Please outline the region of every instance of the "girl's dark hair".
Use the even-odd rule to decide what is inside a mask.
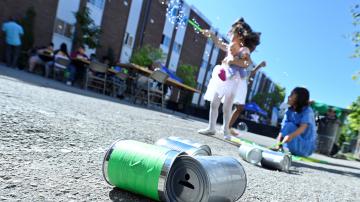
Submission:
[[[238,34],[240,36],[247,36],[250,32],[251,34],[252,30],[250,26],[245,22],[244,18],[241,18],[234,22],[231,28],[228,33],[231,34]]]
[[[68,57],[69,55],[67,49],[67,45],[64,43],[63,42],[60,46],[60,51],[61,51],[67,55]]]
[[[297,96],[295,106],[296,106],[295,110],[296,112],[300,112],[304,109],[302,108],[309,105],[309,99],[310,95],[309,92],[306,88],[300,87],[295,87],[291,93],[292,94],[296,94]]]
[[[261,33],[259,32],[253,32],[249,33],[246,37],[245,35],[244,42],[244,46],[248,47],[250,50],[254,50],[260,43],[260,37]]]

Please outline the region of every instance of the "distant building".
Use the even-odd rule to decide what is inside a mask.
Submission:
[[[204,106],[203,94],[205,93],[207,85],[211,77],[212,69],[216,64],[220,64],[226,53],[214,46],[213,42],[197,33],[192,26],[188,24],[183,27],[177,28],[170,22],[166,16],[166,10],[167,6],[164,1],[154,0],[114,0],[110,1],[104,0],[35,0],[31,1],[15,0],[5,0],[0,2],[0,23],[2,23],[10,16],[23,16],[28,8],[33,7],[36,13],[36,18],[34,26],[34,46],[43,46],[53,41],[56,50],[62,43],[66,43],[71,51],[76,27],[76,21],[74,13],[87,6],[91,12],[90,15],[96,25],[100,27],[102,31],[100,38],[100,42],[101,46],[95,49],[87,49],[87,54],[94,53],[100,58],[106,55],[111,51],[115,60],[124,63],[128,63],[135,49],[147,45],[162,49],[165,54],[163,62],[170,70],[176,72],[178,67],[183,64],[189,64],[197,68],[195,77],[197,82],[197,88],[202,92],[193,94],[192,105]],[[260,72],[256,75],[253,85],[248,92],[249,101],[256,93],[263,92],[270,92],[274,90],[274,84],[264,73]],[[183,2],[183,10],[188,19],[195,19],[203,29],[210,29],[217,33],[217,29],[211,26],[211,22],[193,6]],[[173,101],[178,101],[179,95],[172,96]],[[224,36],[218,32],[218,36],[225,40]],[[3,53],[4,47],[0,45],[0,52]]]
[[[254,80],[252,84],[248,89],[247,97],[246,102],[248,102],[252,101],[252,100],[256,94],[260,94],[261,93],[265,94],[274,92],[275,88],[275,82],[271,80],[271,78],[267,76],[264,72],[260,71],[258,72],[257,72],[254,78]],[[271,107],[269,105],[265,105],[266,109],[267,108]]]

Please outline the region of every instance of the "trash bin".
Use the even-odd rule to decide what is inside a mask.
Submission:
[[[319,121],[318,129],[317,134],[318,132],[318,137],[317,152],[322,153],[320,154],[330,155],[331,151],[336,140],[339,127],[340,123],[336,120],[323,119]]]
[[[346,142],[345,141],[342,145],[341,150],[342,153],[346,153],[350,152],[350,143]]]

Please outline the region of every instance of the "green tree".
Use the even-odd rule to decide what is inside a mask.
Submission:
[[[36,14],[34,7],[29,7],[26,11],[25,17],[19,20],[19,24],[23,27],[24,31],[24,37],[22,38],[23,42],[22,49],[26,51],[31,49],[32,47],[33,49],[34,39],[34,26],[35,22]]]
[[[357,30],[352,33],[352,40],[355,45],[355,50],[353,56],[355,58],[359,58],[360,56],[360,31]],[[352,8],[351,11],[353,19],[353,26],[357,28],[360,24],[360,6],[359,4],[355,4]],[[360,69],[359,71],[355,73],[352,77],[354,80],[358,80],[360,76]]]
[[[183,81],[183,83],[194,88],[195,88],[197,84],[195,74],[196,76],[197,71],[196,67],[186,64],[182,64],[184,65],[180,65],[177,70],[177,74]]]
[[[352,103],[350,107],[351,112],[352,111],[348,116],[349,126],[350,130],[358,132],[360,129],[360,96],[358,96],[357,100]]]
[[[344,142],[349,142],[353,139],[354,139],[358,136],[360,128],[360,96],[359,96],[356,101],[355,101],[351,104],[349,108],[351,112],[347,117],[347,119],[341,130],[341,135],[340,133],[339,141],[340,145]]]
[[[101,32],[101,31],[100,27],[95,25],[94,21],[90,16],[90,10],[89,8],[85,6],[85,7],[79,10],[78,12],[74,13],[76,19],[77,25],[76,32],[74,39],[74,43],[76,46],[81,45],[86,45],[90,48],[92,49],[98,47],[99,47],[99,40]]]
[[[280,85],[276,84],[275,83],[275,88],[273,92],[268,96],[270,97],[269,104],[269,112],[271,112],[272,108],[275,106],[279,106],[283,101],[285,97],[285,88],[282,88]]]
[[[162,60],[164,57],[164,55],[161,48],[155,48],[149,45],[146,45],[136,50],[135,51],[132,55],[130,62],[138,65],[143,66],[149,67],[150,66],[156,61]]]
[[[36,15],[36,11],[35,11],[34,7],[29,7],[26,11],[25,15],[23,18],[19,19],[19,24],[23,27],[24,31],[24,35],[22,38],[22,44],[21,49],[26,52],[34,48],[34,27]],[[19,59],[19,67],[23,68],[27,66],[28,62],[28,55],[26,54],[20,54]]]
[[[267,103],[270,96],[269,97],[269,93],[257,93],[252,99],[252,101],[256,103],[259,107],[267,111],[266,103]]]
[[[268,112],[269,116],[271,114],[272,110],[273,107],[278,106],[282,103],[285,97],[285,88],[282,88],[280,85],[276,84],[275,83],[275,88],[273,92],[269,93],[259,93],[255,95],[252,99],[252,101],[253,101],[259,105],[259,107],[263,109]]]
[[[183,64],[179,66],[177,70],[177,76],[181,78],[182,79],[184,84],[190,86],[194,88],[196,88],[197,82],[196,83],[196,78],[195,76],[197,72],[197,68],[194,66],[187,64]],[[184,105],[185,107],[190,106],[193,95],[192,93],[184,92],[184,90],[181,94],[181,101]]]

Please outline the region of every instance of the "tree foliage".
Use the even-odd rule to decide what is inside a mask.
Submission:
[[[275,83],[275,88],[273,92],[271,94],[270,92],[270,97],[269,106],[270,106],[269,110],[272,110],[273,107],[276,106],[280,105],[283,101],[285,97],[285,88],[282,88],[280,85],[276,84]]]
[[[183,83],[194,88],[196,88],[197,84],[196,79],[197,68],[194,66],[187,64],[181,64],[177,69],[177,76],[181,78],[183,81]],[[182,90],[180,98],[181,101],[184,105],[186,107],[190,105],[192,100],[193,95],[192,93],[188,93]]]
[[[100,27],[95,25],[94,21],[91,17],[90,14],[90,10],[89,8],[85,6],[85,7],[74,14],[77,22],[78,27],[77,28],[77,32],[75,36],[75,42],[78,44],[83,45],[83,44],[88,46],[88,47],[92,49],[98,47],[99,47],[99,40],[101,32],[101,31]]]
[[[257,93],[252,99],[252,101],[256,103],[258,106],[266,111],[268,111],[266,106],[266,102],[267,103],[270,96],[269,97],[269,93]]]
[[[184,65],[180,65],[177,70],[177,75],[183,80],[184,84],[185,84],[194,88],[195,88],[197,84],[195,76],[197,71],[196,67],[186,64],[182,64]]]
[[[19,20],[19,24],[22,25],[23,29],[24,29],[24,33],[22,49],[27,51],[33,48],[34,42],[34,27],[36,15],[36,11],[35,11],[34,7],[29,7],[26,11],[25,16]]]
[[[353,57],[358,58],[360,57],[360,31],[357,29],[352,34],[352,40],[355,45],[355,50],[353,56]],[[358,28],[358,27],[360,24],[360,6],[359,4],[355,4],[352,8],[351,11],[353,19],[353,23],[354,27]],[[358,80],[360,76],[360,71],[358,71],[351,77],[355,80]]]
[[[355,101],[351,104],[349,108],[351,111],[351,112],[347,117],[347,119],[344,126],[342,127],[341,132],[339,139],[339,143],[342,144],[342,142],[349,142],[353,139],[354,139],[358,136],[360,128],[360,96],[359,96],[356,101]]]
[[[282,88],[280,85],[276,84],[275,83],[275,88],[273,92],[269,93],[258,93],[252,98],[252,102],[253,101],[259,105],[259,107],[263,109],[269,113],[267,114],[271,114],[272,110],[273,107],[278,106],[282,103],[285,97],[285,88]]]
[[[348,115],[349,127],[352,131],[354,131],[359,132],[360,128],[360,96],[358,96],[357,100],[351,104],[350,109],[352,112]]]
[[[132,55],[130,62],[138,65],[143,66],[149,67],[150,66],[156,61],[162,60],[164,57],[164,55],[161,48],[155,48],[149,45],[146,45],[136,50],[135,51]]]

